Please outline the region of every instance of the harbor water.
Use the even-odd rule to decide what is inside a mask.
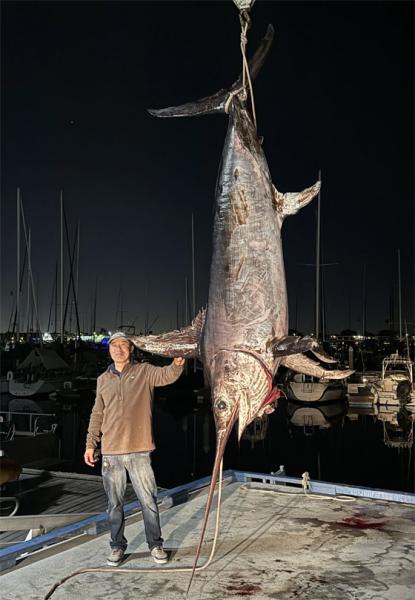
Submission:
[[[276,473],[282,465],[287,475],[298,477],[307,471],[312,479],[394,490],[415,492],[413,425],[415,415],[409,410],[398,407],[384,407],[374,404],[350,406],[345,394],[340,400],[323,403],[306,404],[293,402],[282,396],[278,402],[275,412],[251,424],[239,443],[234,430],[229,440],[225,454],[224,467],[264,473]],[[169,488],[210,474],[213,463],[215,448],[215,430],[209,395],[198,389],[192,389],[185,378],[170,387],[157,389],[154,404],[154,436],[157,449],[151,457],[159,486]],[[49,451],[45,446],[42,456],[35,456],[29,448],[31,441],[28,436],[22,443],[27,452],[15,457],[25,466],[82,473],[100,474],[100,462],[93,470],[83,463],[86,432],[94,397],[91,393],[86,399],[54,403],[57,427]],[[2,410],[6,411],[12,397],[2,393]],[[47,400],[48,412],[53,411],[53,405]],[[14,452],[6,449],[10,456]]]

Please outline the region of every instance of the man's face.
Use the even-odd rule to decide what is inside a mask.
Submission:
[[[109,348],[110,355],[114,362],[119,363],[127,362],[129,360],[132,350],[131,345],[129,341],[125,339],[116,339],[110,343]]]

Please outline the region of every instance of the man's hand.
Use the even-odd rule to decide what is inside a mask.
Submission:
[[[174,358],[174,364],[177,366],[183,366],[185,362],[185,359],[182,357],[178,357]]]
[[[87,449],[84,454],[84,460],[87,465],[91,467],[94,467],[96,462],[94,459],[94,449]]]

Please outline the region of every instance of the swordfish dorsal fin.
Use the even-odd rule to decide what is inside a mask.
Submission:
[[[201,310],[190,325],[177,330],[157,335],[137,336],[132,336],[129,338],[136,347],[147,352],[158,355],[168,357],[175,357],[198,358],[199,354],[200,339],[204,324],[206,311]]]
[[[355,371],[351,370],[329,370],[322,367],[314,361],[301,354],[295,354],[288,356],[284,356],[281,361],[281,364],[294,371],[315,377],[326,379],[343,379],[348,377]]]
[[[300,192],[292,192],[282,193],[277,190],[275,186],[273,186],[274,198],[274,207],[280,219],[283,219],[287,216],[294,215],[302,208],[308,204],[318,193],[322,184],[318,180],[314,185],[305,189]]]
[[[189,102],[182,105],[160,109],[149,109],[148,111],[151,115],[159,117],[179,117],[198,116],[216,113],[223,113],[225,109],[225,105],[229,97],[242,91],[242,76],[240,76],[230,88],[220,90],[211,96],[205,97],[197,101]],[[268,25],[266,33],[262,39],[258,48],[249,62],[249,68],[251,79],[254,80],[260,71],[273,40],[274,34],[274,29],[272,25]]]

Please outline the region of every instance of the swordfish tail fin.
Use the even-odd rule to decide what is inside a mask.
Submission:
[[[199,116],[208,114],[221,113],[225,112],[225,105],[230,95],[238,93],[242,88],[242,76],[240,76],[236,82],[228,89],[222,89],[210,96],[191,102],[177,106],[160,109],[147,109],[151,115],[159,117],[180,117]],[[249,68],[251,79],[254,80],[258,74],[266,58],[274,37],[274,29],[272,25],[268,25],[266,33],[262,39],[258,48],[249,63]]]

